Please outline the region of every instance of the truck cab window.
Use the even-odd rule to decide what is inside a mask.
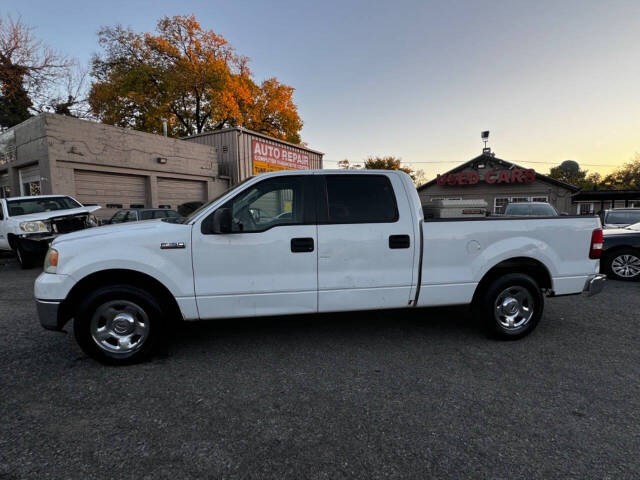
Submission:
[[[388,177],[383,175],[326,175],[326,186],[328,206],[328,223],[390,223],[398,220],[398,211],[395,197],[391,183]]]
[[[223,206],[232,210],[232,232],[260,232],[279,225],[304,224],[303,191],[302,185],[304,180],[300,177],[287,176],[279,178],[265,180],[253,186],[228,202]]]

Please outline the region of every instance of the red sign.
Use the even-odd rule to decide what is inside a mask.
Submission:
[[[490,170],[485,173],[483,181],[489,184],[502,184],[531,183],[535,181],[535,169],[520,169],[514,168],[506,170]],[[437,184],[441,186],[472,185],[479,183],[481,179],[479,173],[475,171],[464,171],[462,172],[449,174],[437,175]]]
[[[262,141],[253,139],[252,142],[252,157],[254,174],[272,171],[296,169],[309,169],[309,154],[282,146],[276,145]]]

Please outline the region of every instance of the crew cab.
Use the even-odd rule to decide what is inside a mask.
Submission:
[[[101,207],[95,206],[84,206],[71,197],[59,195],[38,195],[0,199],[0,250],[14,250],[22,268],[30,268],[43,258],[51,241],[59,235],[91,227],[97,226],[97,220],[91,213]]]
[[[88,355],[102,362],[117,364],[139,361],[151,354],[159,339],[172,332],[175,321],[421,307],[471,304],[490,330],[500,338],[515,339],[532,332],[541,318],[545,295],[596,294],[602,289],[605,276],[598,273],[602,234],[598,217],[503,217],[424,220],[420,199],[409,176],[400,171],[274,171],[250,178],[176,223],[161,220],[105,226],[58,237],[46,255],[44,271],[35,281],[35,295],[40,322],[46,329],[59,330],[73,317],[75,339]]]

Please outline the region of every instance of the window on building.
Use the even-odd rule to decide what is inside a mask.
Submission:
[[[577,208],[577,214],[580,215],[592,215],[594,212],[594,207],[593,203],[589,202],[585,202],[581,203],[578,203]]]
[[[40,183],[39,181],[34,181],[30,182],[26,182],[22,184],[22,192],[24,196],[32,196],[39,195],[41,194]]]
[[[384,223],[398,221],[398,212],[393,189],[388,177],[381,175],[326,175],[326,182],[328,209],[328,223]]]
[[[510,203],[525,203],[530,201],[530,197],[511,197],[510,199]]]
[[[535,197],[531,197],[531,201],[534,202],[548,202],[548,197],[546,196],[533,196]]]
[[[462,200],[462,197],[432,197],[431,196],[430,201],[443,200]]]
[[[631,208],[640,208],[640,200],[630,200],[628,203],[628,207]]]
[[[0,198],[9,198],[11,195],[11,190],[9,186],[1,186],[0,189]]]
[[[494,214],[503,214],[506,206],[509,202],[509,197],[499,197],[494,199]]]

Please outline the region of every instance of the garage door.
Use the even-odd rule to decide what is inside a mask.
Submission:
[[[82,204],[96,204],[104,208],[97,211],[96,215],[102,218],[109,217],[120,208],[129,208],[133,206],[147,207],[147,197],[146,178],[142,176],[99,172],[82,170],[74,170],[75,177],[76,197]]]
[[[158,192],[159,206],[168,207],[176,210],[179,205],[188,202],[200,201],[205,202],[207,198],[206,182],[202,181],[162,178],[158,178],[157,182],[158,188]]]

